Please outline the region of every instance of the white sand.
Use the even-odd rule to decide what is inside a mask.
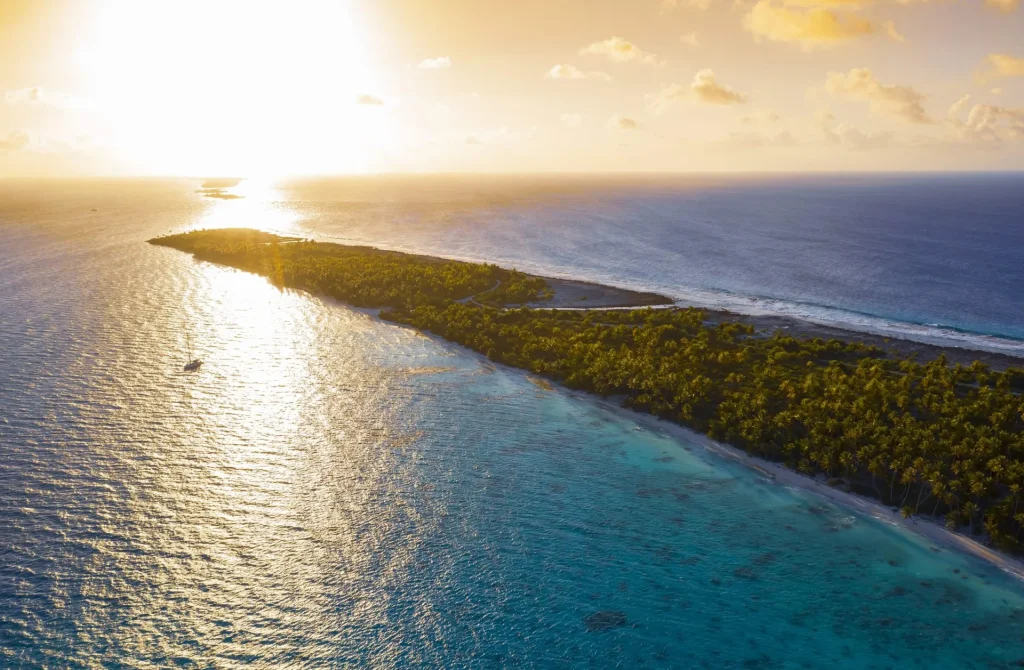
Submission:
[[[938,546],[956,549],[978,557],[995,565],[1018,578],[1024,579],[1024,561],[987,547],[972,538],[950,530],[932,520],[920,517],[906,519],[892,509],[865,497],[834,488],[775,463],[750,455],[735,447],[715,441],[705,435],[650,415],[630,410],[603,399],[596,399],[601,407],[654,431],[660,431],[724,457],[733,459],[760,473],[773,482],[813,493],[821,497],[928,539]],[[575,397],[596,401],[592,395],[559,387],[564,392]]]
[[[985,546],[972,538],[950,530],[930,519],[919,517],[905,519],[898,513],[876,501],[834,488],[778,464],[750,455],[735,447],[714,441],[709,437],[682,426],[647,414],[626,409],[610,401],[588,393],[574,390],[553,382],[552,386],[559,392],[594,403],[606,410],[655,431],[666,433],[681,440],[698,446],[723,457],[730,458],[760,473],[775,483],[809,492],[858,512],[926,538],[938,546],[959,550],[984,560],[1019,578],[1024,579],[1024,561]],[[488,365],[493,365],[524,376],[528,379],[532,376],[527,371],[491,361],[481,354],[431,333],[423,333],[412,327],[384,321],[389,324],[426,336],[444,346],[454,347]],[[379,310],[359,310],[379,320]]]

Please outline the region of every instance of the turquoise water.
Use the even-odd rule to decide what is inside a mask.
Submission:
[[[540,388],[520,373],[357,311],[295,292],[280,292],[258,277],[206,264],[142,241],[175,225],[190,225],[215,211],[176,184],[151,184],[138,191],[71,192],[29,202],[8,197],[0,210],[0,550],[0,665],[6,667],[299,667],[1000,668],[1024,659],[1024,584],[994,568],[891,527],[761,479],[757,474],[585,399]],[[187,330],[207,363],[196,376],[181,373]]]

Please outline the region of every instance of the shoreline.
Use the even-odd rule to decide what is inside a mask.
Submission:
[[[676,423],[624,407],[607,398],[570,388],[550,379],[544,379],[544,386],[536,382],[537,376],[526,370],[490,360],[481,353],[429,332],[423,332],[411,326],[380,319],[380,309],[359,309],[338,301],[331,300],[334,304],[358,311],[379,322],[405,329],[445,346],[457,348],[461,353],[475,358],[480,364],[497,367],[520,376],[543,391],[556,392],[587,402],[620,418],[627,419],[647,430],[666,434],[677,441],[694,445],[713,455],[736,462],[774,484],[812,494],[857,513],[891,525],[928,540],[941,548],[958,551],[988,563],[1019,579],[1024,580],[1024,558],[1018,558],[986,545],[974,538],[946,528],[933,518],[925,516],[904,518],[890,507],[866,497],[829,486],[812,477],[791,470],[780,464],[751,455],[734,446],[714,440],[708,436]]]
[[[1024,348],[1020,355],[951,344],[938,344],[854,329],[838,324],[820,323],[800,317],[773,313],[749,314],[678,300],[663,294],[626,288],[583,279],[552,276],[535,272],[523,272],[529,276],[544,279],[555,293],[551,300],[521,305],[532,309],[603,310],[618,310],[651,308],[670,309],[701,309],[707,313],[706,323],[713,325],[726,321],[748,324],[763,334],[782,332],[800,338],[836,339],[845,342],[873,345],[895,356],[911,357],[924,364],[944,354],[951,365],[959,364],[967,366],[977,360],[987,365],[994,371],[1004,371],[1010,367],[1024,368]],[[434,262],[498,263],[411,252],[383,247],[335,242],[317,242],[345,247],[358,247],[403,254]],[[498,265],[505,269],[516,269],[505,265]]]
[[[897,527],[930,541],[942,548],[958,551],[984,561],[1024,581],[1024,560],[987,546],[974,538],[946,528],[933,518],[924,516],[905,518],[885,505],[864,496],[834,488],[814,478],[789,469],[783,465],[751,455],[734,446],[714,440],[708,436],[676,423],[624,407],[607,398],[570,388],[550,379],[545,379],[545,386],[533,381],[537,377],[528,371],[490,360],[480,353],[431,333],[425,333],[409,326],[380,319],[378,310],[365,310],[366,314],[380,322],[411,330],[445,346],[457,347],[463,354],[471,355],[480,362],[519,375],[542,390],[561,393],[570,397],[586,401],[621,418],[629,420],[645,429],[666,434],[678,442],[691,444],[719,457],[737,462],[771,483],[812,494],[860,514]]]
[[[597,403],[600,407],[629,415],[635,424],[661,430],[681,440],[701,447],[708,451],[739,462],[778,483],[813,493],[860,513],[902,527],[937,544],[955,548],[982,559],[1019,578],[1024,578],[1024,561],[986,546],[971,536],[948,530],[924,515],[906,520],[888,507],[865,496],[834,489],[815,479],[790,470],[783,465],[752,456],[737,447],[715,441],[708,436],[671,421],[663,420],[652,415],[622,407],[611,398],[572,389],[554,382],[559,388],[574,397],[586,398]],[[761,325],[770,331],[795,329],[788,334],[810,337],[832,337],[874,344],[857,332],[827,328],[827,336],[821,329],[826,327],[785,317],[759,317]],[[588,295],[598,292],[602,297],[618,299],[628,296],[663,298],[654,294],[643,294],[587,282],[577,282],[573,286]],[[491,365],[501,364],[490,360],[480,352],[431,332],[388,320],[393,325],[399,325],[416,333],[473,354]],[[714,326],[716,321],[740,321],[739,316],[728,312],[712,312],[705,310],[705,327]],[[922,347],[928,353],[936,355],[950,352],[950,348],[906,342],[906,346]],[[381,309],[357,308],[333,297],[335,302],[368,314],[382,322]],[[514,370],[530,379],[529,370],[502,364],[505,369]],[[879,347],[894,352],[898,352],[891,340],[874,336],[890,347]],[[322,295],[307,290],[281,287],[287,290],[300,290],[321,299]],[[958,350],[959,357],[981,352]],[[421,256],[423,260],[442,261],[436,257]],[[1020,360],[1006,356],[1001,363]],[[250,272],[235,266],[235,271]],[[640,304],[633,307],[646,307],[650,304]]]
[[[945,355],[951,365],[959,364],[967,366],[977,360],[988,365],[993,371],[1003,371],[1011,367],[1024,367],[1024,357],[1008,354],[948,345],[942,345],[854,330],[838,326],[821,324],[796,317],[777,315],[746,315],[725,310],[706,309],[708,316],[706,323],[715,324],[728,321],[749,324],[762,333],[784,332],[794,337],[809,338],[834,339],[849,343],[858,343],[875,346],[895,356],[913,358],[922,364],[936,359],[941,355]]]
[[[1004,371],[1010,367],[1024,368],[1024,340],[1019,354],[952,344],[941,344],[908,338],[900,334],[886,334],[853,328],[839,322],[819,322],[803,317],[769,312],[747,313],[708,305],[656,292],[622,287],[568,275],[561,276],[545,274],[541,271],[518,270],[529,276],[545,280],[557,295],[550,301],[527,303],[521,306],[536,309],[598,310],[603,309],[642,309],[648,307],[667,309],[702,309],[708,314],[707,322],[712,324],[727,321],[748,324],[765,333],[783,330],[796,337],[831,339],[868,344],[900,356],[914,356],[918,362],[927,362],[945,354],[951,364],[969,365],[976,360],[988,365],[995,371]],[[496,265],[504,269],[518,269],[512,264],[464,256],[443,256],[384,245],[351,242],[333,241],[329,237],[322,241],[314,238],[307,239],[321,244],[402,254],[433,262],[456,262]],[[284,239],[299,239],[278,231]],[[183,232],[193,232],[197,229],[190,229]]]
[[[718,442],[705,435],[681,425],[619,406],[606,399],[558,386],[559,390],[576,397],[584,397],[596,402],[599,406],[620,416],[629,418],[644,428],[664,432],[675,438],[695,445],[712,454],[735,461],[776,484],[816,495],[853,511],[900,528],[926,539],[943,548],[957,550],[987,562],[1024,581],[1024,561],[986,545],[971,537],[948,529],[931,517],[921,516],[905,518],[887,506],[863,496],[838,489],[776,463],[759,458],[730,445]]]
[[[660,294],[643,292],[587,281],[565,279],[533,274],[547,282],[556,295],[550,301],[529,303],[524,306],[534,309],[608,310],[639,309],[650,307],[666,309],[700,309],[706,312],[705,324],[714,325],[724,322],[735,322],[753,326],[758,333],[766,337],[779,332],[798,338],[836,339],[848,343],[857,343],[875,346],[895,357],[911,358],[923,364],[944,355],[952,366],[957,364],[968,366],[975,361],[980,361],[995,371],[1003,371],[1012,367],[1024,367],[1024,356],[968,348],[951,345],[942,345],[854,330],[836,325],[821,324],[798,317],[768,314],[752,315],[694,305],[686,305]]]

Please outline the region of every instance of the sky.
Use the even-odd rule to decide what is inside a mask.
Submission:
[[[1024,7],[1016,0],[292,0],[0,0],[0,177],[87,175],[271,176],[397,172],[611,172],[967,170],[1024,170]]]

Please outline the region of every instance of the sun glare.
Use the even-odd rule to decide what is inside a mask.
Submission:
[[[243,179],[237,186],[225,189],[230,194],[240,196],[236,199],[213,199],[205,213],[191,224],[190,228],[197,230],[219,228],[255,228],[284,235],[293,235],[300,232],[299,222],[302,218],[297,211],[289,206],[277,183],[273,179],[259,178]]]
[[[386,138],[387,115],[355,103],[359,96],[375,93],[376,76],[366,58],[362,30],[347,3],[327,0],[301,0],[285,3],[186,0],[160,5],[124,0],[110,0],[101,7],[76,58],[87,88],[108,121],[111,141],[142,170],[156,173],[274,175],[301,172],[347,172],[365,170],[374,150]]]

